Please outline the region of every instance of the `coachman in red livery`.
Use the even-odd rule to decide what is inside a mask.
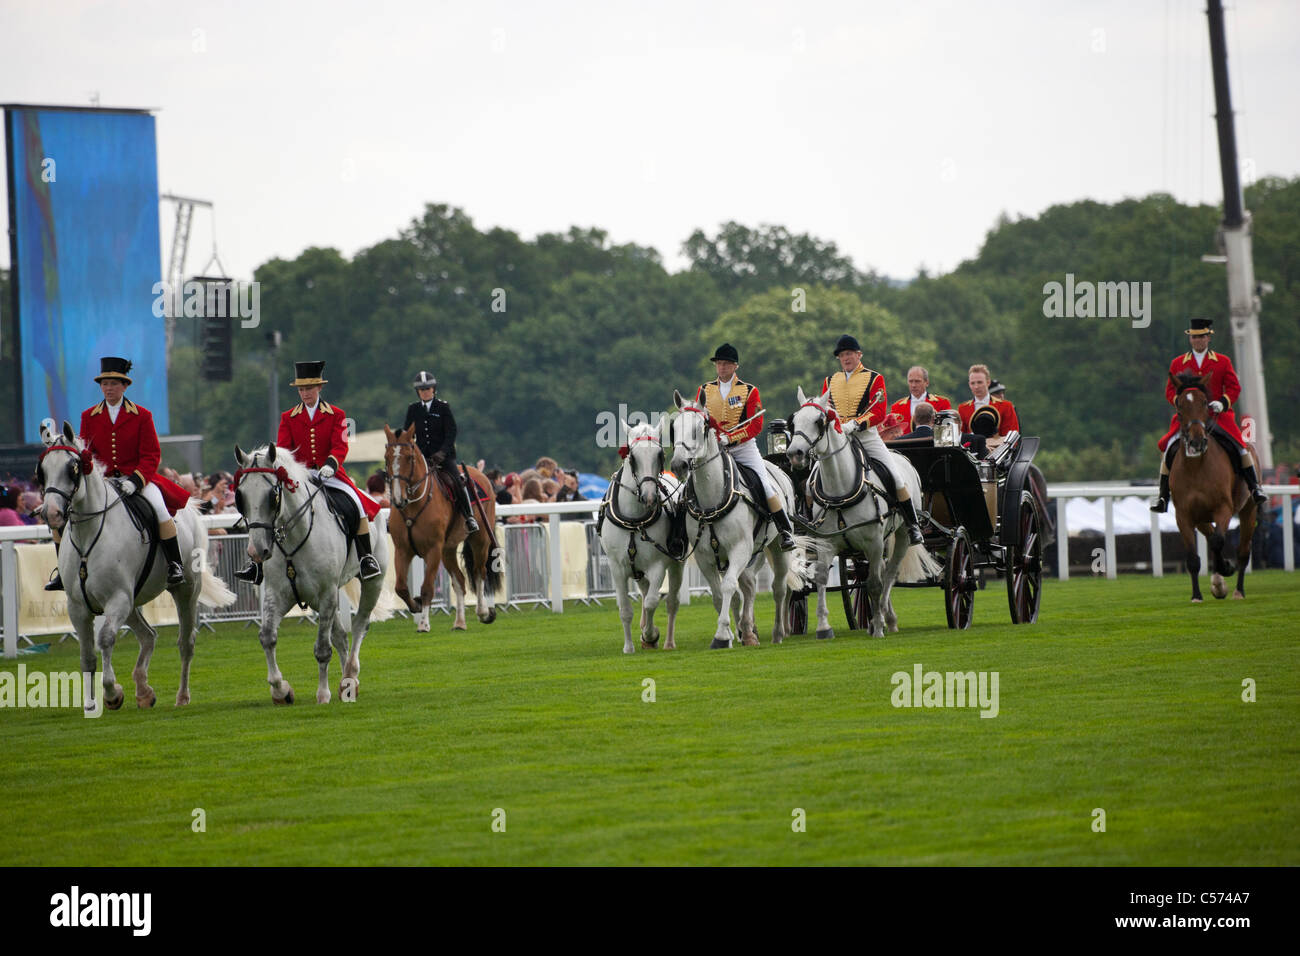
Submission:
[[[1186,330],[1192,350],[1177,357],[1171,362],[1166,382],[1166,398],[1172,406],[1178,397],[1177,376],[1188,373],[1202,376],[1210,402],[1209,409],[1218,414],[1213,428],[1231,439],[1239,451],[1234,457],[1234,465],[1249,489],[1256,503],[1261,509],[1267,505],[1267,497],[1259,488],[1258,478],[1249,450],[1236,422],[1233,407],[1240,395],[1241,387],[1231,359],[1208,348],[1213,333],[1213,320],[1206,318],[1191,319],[1191,328]],[[1179,417],[1175,411],[1169,430],[1157,444],[1162,453],[1159,496],[1150,509],[1158,513],[1166,513],[1170,496],[1169,481],[1170,468],[1178,447]]]
[[[125,390],[133,382],[129,375],[133,363],[121,357],[102,357],[100,374],[93,379],[100,385],[104,400],[82,412],[79,434],[96,461],[103,465],[106,477],[117,480],[117,487],[124,497],[139,493],[151,505],[158,523],[160,544],[167,562],[167,585],[169,589],[182,584],[184,579],[173,515],[187,504],[190,496],[186,490],[158,474],[161,457],[160,444],[151,412],[124,397]],[[57,567],[45,590],[64,590]],[[57,552],[61,536],[52,531]]]

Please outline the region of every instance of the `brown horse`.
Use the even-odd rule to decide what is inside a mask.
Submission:
[[[452,629],[465,630],[465,581],[456,558],[456,546],[465,541],[462,556],[470,584],[476,592],[476,613],[481,623],[491,623],[496,619],[495,594],[501,580],[501,553],[493,538],[496,516],[490,481],[476,468],[466,468],[471,480],[481,489],[486,498],[478,504],[480,530],[467,540],[464,519],[444,493],[413,438],[414,426],[398,434],[386,425],[385,472],[392,508],[388,529],[395,546],[396,592],[416,618],[418,632],[429,632],[428,613],[440,564],[447,567],[456,596],[456,613]],[[412,599],[407,585],[410,562],[417,555],[424,560],[424,576],[418,602]]]
[[[1195,541],[1195,530],[1207,536],[1213,569],[1211,591],[1215,598],[1223,599],[1227,592],[1224,577],[1233,574],[1233,565],[1223,557],[1225,536],[1232,514],[1240,514],[1240,537],[1237,553],[1237,581],[1234,599],[1244,599],[1244,577],[1257,517],[1255,504],[1244,481],[1237,473],[1227,451],[1210,435],[1213,414],[1209,409],[1205,379],[1186,373],[1174,379],[1176,393],[1175,406],[1179,420],[1179,445],[1170,469],[1170,488],[1192,582],[1192,603],[1200,603],[1202,599],[1199,583],[1200,560]]]

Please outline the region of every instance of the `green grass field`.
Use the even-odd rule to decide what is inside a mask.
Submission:
[[[230,624],[200,635],[189,708],[172,708],[179,673],[172,628],[162,631],[150,678],[160,700],[153,711],[136,711],[129,677],[137,643],[125,636],[114,659],[128,698],[124,710],[89,721],[74,710],[2,710],[3,865],[615,864],[1296,865],[1300,856],[1300,577],[1267,571],[1249,576],[1249,600],[1189,605],[1187,578],[1047,581],[1040,624],[1013,628],[1000,581],[977,595],[973,630],[947,631],[939,591],[914,589],[897,595],[902,632],[877,641],[847,630],[836,598],[834,642],[798,637],[770,646],[771,598],[759,603],[762,648],[708,651],[713,615],[707,598],[698,598],[680,614],[677,652],[643,651],[625,657],[615,607],[515,612],[457,634],[437,615],[432,635],[418,635],[406,619],[375,625],[364,646],[360,701],[340,704],[333,664],[334,703],[317,706],[309,625],[285,625],[279,663],[298,694],[294,707],[272,706],[255,629]],[[976,709],[894,708],[890,675],[920,663],[928,671],[998,671],[1000,713],[984,720]],[[22,660],[29,671],[77,669],[72,641]],[[192,832],[193,809],[206,813],[206,832]],[[1256,702],[1242,702],[1245,678],[1256,681]],[[1104,808],[1106,831],[1093,832],[1094,808]],[[643,702],[643,679],[655,680],[655,702]],[[491,829],[496,808],[505,810],[505,833]],[[796,807],[807,815],[804,833],[793,830]]]

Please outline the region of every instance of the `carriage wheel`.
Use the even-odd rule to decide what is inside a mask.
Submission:
[[[974,596],[977,584],[970,548],[964,534],[956,533],[950,542],[944,576],[945,608],[948,626],[952,629],[969,629],[972,620]]]
[[[790,595],[787,628],[789,634],[806,634],[808,617],[807,604],[807,593],[797,592]]]
[[[1041,600],[1042,560],[1042,538],[1038,514],[1030,492],[1022,492],[1019,506],[1016,539],[1008,551],[1008,562],[1006,575],[1008,599],[1011,621],[1016,624],[1036,622]]]
[[[841,594],[848,626],[852,630],[869,628],[872,615],[872,606],[867,588],[868,570],[865,562],[852,561],[852,569],[850,573],[850,559],[842,555],[839,559],[840,564]]]

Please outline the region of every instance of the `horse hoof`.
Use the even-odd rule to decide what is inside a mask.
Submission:
[[[489,624],[493,623],[497,617],[497,612],[494,607],[489,613],[487,617],[484,621],[484,623]]]
[[[153,708],[156,703],[156,695],[152,688],[148,688],[147,696],[137,696],[137,708],[142,709]]]
[[[106,698],[105,703],[105,707],[110,710],[119,710],[122,706],[124,702],[124,692],[119,684],[114,684],[113,688],[117,696],[115,700],[110,700]]]
[[[775,645],[781,644],[783,639],[781,636],[773,636],[772,643]]]
[[[665,644],[662,648],[663,651],[674,651],[677,649],[674,641]]]
[[[828,628],[826,629],[818,629],[816,633],[816,639],[821,640],[826,640],[833,639],[835,635],[832,628]]]
[[[182,693],[178,692],[175,706],[180,707],[189,705],[191,699],[189,693]]]
[[[277,698],[273,691],[273,703],[277,705],[292,705],[295,699],[292,689],[290,689],[281,697]]]
[[[635,647],[631,645],[624,645],[622,652],[625,654],[630,655],[635,653]]]
[[[318,704],[328,704],[331,699],[330,691],[326,690],[318,690],[316,699]]]
[[[1194,597],[1191,599],[1191,603],[1198,604],[1203,603],[1202,598],[1198,597]]]
[[[1245,596],[1241,591],[1235,590],[1233,594],[1233,600],[1244,600]]]
[[[753,647],[760,646],[760,642],[756,635],[747,634],[742,637],[741,645],[748,647]]]
[[[710,644],[710,649],[727,649],[731,647],[731,641],[727,640],[723,640],[715,637]]]
[[[463,622],[457,622],[453,624],[451,629],[455,631],[467,631],[467,625]]]

